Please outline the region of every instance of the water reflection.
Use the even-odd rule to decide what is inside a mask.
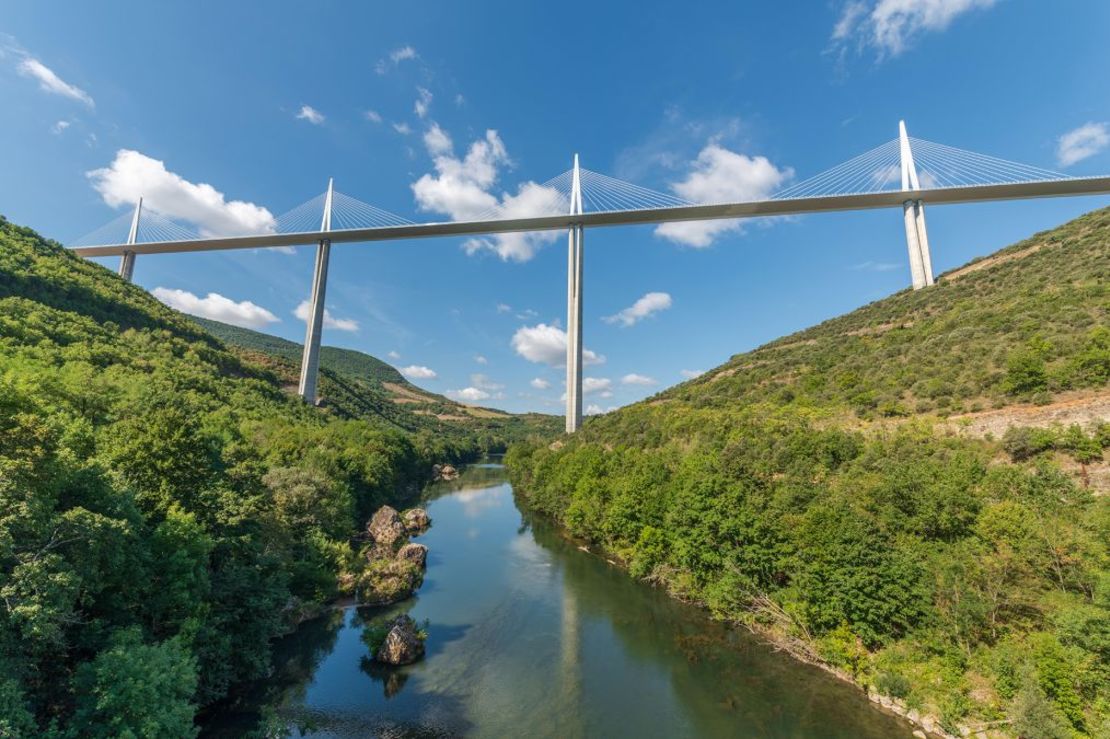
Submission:
[[[348,609],[307,625],[279,646],[278,671],[242,708],[257,718],[270,713],[285,722],[293,736],[578,736],[843,737],[909,737],[906,727],[872,710],[856,690],[815,669],[794,662],[748,635],[708,621],[701,611],[679,604],[566,541],[547,521],[520,515],[500,467],[471,467],[459,479],[435,484],[428,492],[432,529],[420,540],[430,548],[428,575],[418,597],[386,609]],[[429,624],[426,659],[404,668],[385,668],[372,662],[364,638],[374,625],[404,612]]]

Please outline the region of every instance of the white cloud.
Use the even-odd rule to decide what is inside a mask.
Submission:
[[[976,9],[985,9],[995,4],[996,0],[852,0],[845,4],[832,32],[833,45],[842,49],[854,43],[858,48],[873,47],[881,57],[887,56],[894,57],[904,52],[915,38],[925,32],[944,30],[959,16]]]
[[[480,365],[484,365],[488,364],[488,359],[484,356],[479,354],[474,356],[474,361]]]
[[[323,324],[324,327],[338,330],[351,332],[358,331],[359,325],[357,321],[353,319],[336,319],[325,306]],[[310,307],[308,300],[304,300],[295,308],[293,314],[299,319],[303,321],[308,321]]]
[[[417,87],[418,98],[414,104],[414,111],[419,118],[425,118],[429,109],[433,96],[431,92],[425,88],[421,87]]]
[[[656,380],[647,376],[634,373],[630,373],[621,378],[621,383],[627,385],[651,386],[657,384]]]
[[[401,122],[396,122],[391,124],[393,129],[398,133],[402,135],[410,135],[412,131],[411,127],[407,123]]]
[[[1110,129],[1106,123],[1089,122],[1060,136],[1057,142],[1057,160],[1060,166],[1067,167],[1092,156],[1098,153],[1110,145]]]
[[[600,393],[602,397],[610,397],[612,384],[611,380],[607,378],[583,377],[583,395],[588,395]]]
[[[614,411],[616,408],[612,406],[604,409],[599,404],[588,404],[584,411],[585,415],[600,415]]]
[[[321,125],[325,120],[325,116],[314,108],[306,104],[302,106],[300,110],[295,116],[297,119],[306,120],[314,125]]]
[[[494,381],[485,375],[480,373],[475,373],[470,375],[470,379],[471,385],[480,389],[495,392],[504,389],[504,385]]]
[[[512,309],[510,305],[504,303],[500,303],[496,305],[496,310],[498,314],[511,312]]]
[[[605,322],[618,324],[623,327],[631,326],[654,313],[670,308],[673,302],[671,296],[664,292],[649,292],[642,296],[632,305],[611,316],[602,318]]]
[[[387,357],[392,360],[397,360],[401,359],[401,355],[396,350],[392,350],[388,352]]]
[[[91,108],[95,106],[94,101],[90,95],[80,88],[64,81],[52,70],[36,59],[25,54],[16,68],[21,75],[37,80],[41,90],[75,100],[84,104]]]
[[[538,378],[538,377],[531,380],[529,384],[534,388],[538,390],[545,390],[550,388],[551,384],[549,381],[543,378]]]
[[[702,375],[705,373],[705,370],[698,370],[682,369],[680,372],[681,376],[687,379],[693,379]]]
[[[279,318],[268,310],[249,301],[236,302],[217,293],[210,293],[203,298],[185,290],[164,288],[159,286],[151,292],[155,297],[167,305],[182,312],[238,326],[255,329],[262,328],[272,323],[279,322]]]
[[[435,371],[425,366],[417,365],[411,365],[398,370],[405,376],[414,379],[434,379],[438,376]]]
[[[419,56],[416,51],[412,46],[407,45],[394,50],[389,54],[387,59],[380,59],[375,66],[375,71],[380,75],[386,74],[391,67],[396,67],[400,62],[415,59]]]
[[[207,183],[193,183],[166,169],[164,162],[154,159],[136,151],[121,149],[108,167],[91,171],[86,174],[107,205],[112,207],[131,206],[142,196],[145,208],[167,216],[196,224],[203,236],[230,236],[273,232],[275,222],[274,217],[266,208],[247,202],[237,200],[227,201],[223,194]]]
[[[462,93],[457,93],[454,99],[455,105],[460,107],[465,104],[465,99]]]
[[[449,397],[456,400],[467,402],[476,402],[490,398],[490,393],[475,387],[467,387],[459,390],[447,390],[445,394]]]
[[[59,120],[52,126],[51,130],[55,135],[59,135],[65,131],[65,130],[71,126],[71,122],[66,120]]]
[[[366,110],[364,113],[364,118],[369,121],[378,124],[382,123],[383,119],[381,115],[377,111],[373,110]]]
[[[424,135],[425,146],[432,157],[436,173],[427,173],[411,185],[419,210],[442,213],[456,220],[473,220],[496,208],[501,216],[509,218],[566,211],[565,200],[557,190],[529,182],[520,185],[516,194],[503,193],[499,196],[490,191],[496,185],[500,168],[512,165],[506,147],[495,130],[487,130],[485,137],[472,142],[462,160],[454,155],[451,139],[436,123]],[[491,251],[507,261],[526,261],[532,258],[540,246],[557,238],[558,234],[553,232],[500,234],[485,238],[470,238],[462,245],[469,255],[486,250]]]
[[[866,261],[851,266],[849,269],[855,271],[885,272],[900,269],[902,265],[897,263]]]
[[[742,202],[767,198],[793,176],[793,170],[788,167],[780,169],[763,156],[751,157],[728,150],[711,140],[701,151],[691,166],[691,171],[685,180],[671,184],[672,190],[682,198],[697,203]],[[677,243],[699,248],[709,246],[717,236],[741,229],[740,220],[714,220],[664,223],[656,228],[655,234]]]
[[[432,123],[430,127],[426,132],[424,136],[424,143],[429,153],[436,156],[448,153],[452,150],[453,142],[447,133],[436,123]]]
[[[546,364],[555,367],[566,365],[567,333],[556,326],[541,323],[533,327],[522,327],[516,331],[511,341],[512,348],[522,357],[532,362]],[[583,360],[585,365],[602,364],[606,358],[588,349],[583,350]]]

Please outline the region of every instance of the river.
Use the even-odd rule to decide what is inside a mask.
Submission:
[[[391,608],[343,608],[305,624],[276,645],[274,676],[245,693],[203,732],[210,737],[235,736],[264,720],[289,727],[292,736],[337,737],[701,737],[882,738],[911,736],[904,724],[873,709],[859,691],[814,667],[798,663],[747,632],[710,621],[702,610],[676,602],[566,540],[548,522],[518,510],[503,468],[493,464],[470,466],[458,480],[433,484],[426,497],[433,528],[417,540],[429,546],[427,577],[417,597]],[[427,658],[414,665],[389,671],[370,662],[362,636],[366,625],[402,611],[428,625]]]

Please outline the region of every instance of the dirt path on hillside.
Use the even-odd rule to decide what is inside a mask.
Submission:
[[[1012,426],[1050,427],[1057,424],[1067,426],[1078,424],[1085,429],[1100,421],[1110,421],[1110,391],[1103,390],[1095,392],[1082,392],[1066,394],[1055,402],[1045,405],[1017,405],[995,410],[951,416],[945,425],[961,434],[980,437],[990,434],[999,439]]]

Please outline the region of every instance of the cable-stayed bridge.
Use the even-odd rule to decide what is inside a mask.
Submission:
[[[573,168],[539,185],[529,184],[520,194],[466,220],[417,223],[334,190],[330,181],[327,191],[283,214],[264,233],[225,235],[198,231],[137,202],[134,209],[70,245],[76,253],[88,257],[121,256],[120,275],[130,281],[136,255],[201,251],[318,245],[299,390],[307,401],[314,402],[330,248],[333,243],[380,241],[441,236],[471,236],[568,230],[567,432],[576,431],[582,419],[582,287],[584,230],[592,227],[781,216],[890,207],[902,208],[911,278],[914,290],[934,284],[924,210],[926,204],[935,205],[1110,193],[1110,176],[1076,177],[908,136],[901,122],[898,137],[839,165],[768,196],[730,202],[694,202],[581,168],[576,155]]]

